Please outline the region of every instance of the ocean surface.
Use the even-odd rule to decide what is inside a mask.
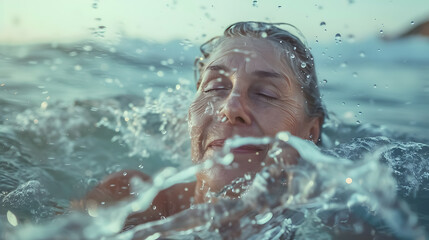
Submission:
[[[248,141],[283,142],[299,151],[302,159],[296,167],[286,171],[295,175],[289,191],[283,191],[269,179],[281,176],[276,167],[269,167],[257,174],[246,196],[238,200],[225,199],[215,204],[200,205],[173,217],[139,226],[129,231],[120,233],[123,222],[130,211],[130,205],[123,205],[99,211],[96,217],[74,212],[69,209],[70,200],[81,198],[107,175],[125,169],[138,169],[162,180],[164,188],[173,181],[191,181],[196,170],[191,165],[187,120],[187,109],[195,92],[193,62],[199,55],[198,46],[186,39],[162,44],[135,39],[124,38],[115,44],[89,40],[70,44],[49,44],[18,46],[0,46],[0,239],[71,239],[354,239],[386,239],[424,239],[428,237],[429,223],[429,39],[411,38],[397,41],[337,39],[330,44],[310,43],[315,58],[321,92],[329,115],[323,130],[323,146],[319,149],[308,143],[283,133],[272,139],[234,139],[231,144],[244,144]],[[151,200],[143,194],[155,187],[136,188],[140,196],[132,204],[143,210]]]

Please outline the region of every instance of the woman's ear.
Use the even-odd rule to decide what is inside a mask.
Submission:
[[[312,141],[316,144],[318,143],[321,136],[320,135],[321,121],[321,117],[315,117],[310,120],[308,132],[308,139]]]

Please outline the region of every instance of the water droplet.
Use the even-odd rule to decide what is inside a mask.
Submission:
[[[279,133],[278,133],[276,137],[280,140],[286,142],[290,141],[289,140],[289,134],[285,132],[281,132]]]
[[[93,47],[92,49],[92,46],[88,45],[85,45],[83,48],[84,51],[92,51]]]
[[[121,175],[126,176],[127,174],[127,172],[123,172],[123,174]]]
[[[160,238],[161,237],[161,233],[157,232],[158,233],[155,233],[145,238],[147,240],[155,240]]]
[[[413,21],[411,21],[411,25],[414,25],[415,22]]]
[[[343,102],[342,101],[342,105],[345,105],[347,103]]]
[[[163,77],[164,75],[163,71],[158,71],[157,74],[158,77]]]
[[[41,109],[45,110],[48,106],[48,103],[45,101],[41,103]]]
[[[360,104],[357,104],[357,107],[360,107]]]
[[[380,34],[383,34],[384,33],[383,30],[380,30]]]
[[[244,176],[245,180],[249,180],[247,181],[251,180],[251,175],[248,173],[247,172]],[[250,158],[249,160],[251,160]]]
[[[362,52],[364,51],[360,52],[359,56],[362,58],[365,58],[366,56],[364,52]]]
[[[360,125],[358,124],[362,123],[358,120],[356,122],[356,124]]]
[[[362,115],[362,112],[360,111],[357,113],[360,115]]]
[[[138,167],[141,169],[145,168],[144,167],[143,163],[142,165],[141,163]]]
[[[83,68],[79,65],[75,65],[74,67],[75,71],[81,71],[82,69]]]
[[[8,210],[7,213],[7,219],[10,224],[15,227],[18,225],[18,221],[16,216],[12,212]]]
[[[157,207],[155,205],[151,208],[154,210],[156,210]]]
[[[320,24],[320,26],[326,26],[326,22],[322,21]]]
[[[293,54],[291,54],[290,58],[293,59],[295,58],[295,55]]]
[[[262,225],[268,222],[273,217],[273,213],[271,212],[266,212],[268,213],[256,215],[255,218],[257,224]]]
[[[377,88],[377,85],[375,84],[374,83],[373,88]]]
[[[307,64],[304,62],[301,63],[301,68],[305,68]]]
[[[228,165],[232,163],[234,159],[234,155],[232,153],[228,153],[226,156],[219,160],[219,164],[220,163],[224,165]]]
[[[262,38],[265,38],[269,35],[265,32],[262,32],[261,35]]]
[[[345,180],[347,184],[351,184],[352,182],[352,178],[348,177],[350,178],[346,178],[346,180]]]
[[[259,6],[258,5],[258,1],[257,0],[253,0],[252,6],[255,7]]]
[[[327,79],[323,79],[323,83],[326,84],[328,82]]]
[[[358,77],[358,73],[356,72],[354,72],[353,75],[354,78],[357,78]]]
[[[335,36],[336,43],[341,43],[341,34],[339,33],[338,32]]]
[[[343,62],[343,64],[342,62],[340,66],[343,68],[347,67],[347,62]]]
[[[93,3],[92,6],[95,10],[96,9],[98,8],[98,3]]]

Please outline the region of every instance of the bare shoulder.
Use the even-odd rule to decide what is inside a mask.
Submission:
[[[98,185],[86,195],[85,199],[90,200],[88,199],[94,200],[98,203],[103,202],[108,205],[116,202],[130,197],[130,185],[131,179],[135,177],[139,178],[144,181],[151,181],[151,177],[139,171],[133,170],[124,170],[119,172],[112,174],[108,176]]]
[[[71,209],[85,211],[89,204],[95,204],[99,207],[107,207],[128,199],[132,198],[130,186],[131,184],[131,179],[136,177],[147,182],[151,182],[152,180],[150,176],[139,171],[135,170],[125,170],[111,174],[98,184],[95,188],[88,192],[84,198],[79,200],[73,200],[71,203]],[[191,182],[189,183],[180,183],[172,186],[159,192],[153,201],[150,208],[142,212],[137,212],[129,216],[126,221],[124,228],[128,228],[140,224],[161,219],[161,218],[170,216],[190,207],[195,190],[195,182]]]

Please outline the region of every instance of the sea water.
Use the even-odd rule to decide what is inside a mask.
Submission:
[[[324,45],[319,43],[310,44],[315,57],[322,97],[330,115],[324,126],[323,145],[320,149],[285,132],[272,139],[232,139],[230,143],[235,146],[249,142],[267,141],[296,149],[302,156],[297,166],[270,165],[258,173],[244,190],[246,194],[238,200],[222,199],[213,204],[196,205],[189,210],[163,220],[138,226],[132,230],[120,233],[125,218],[132,211],[145,209],[156,192],[176,182],[192,181],[196,171],[207,166],[191,165],[187,121],[187,109],[195,92],[192,63],[199,54],[196,47],[186,40],[160,44],[125,38],[120,43],[112,44],[88,41],[71,44],[53,44],[0,47],[0,198],[2,204],[0,222],[1,238],[11,239],[95,239],[316,239],[346,238],[359,233],[366,238],[388,236],[401,239],[424,239],[429,225],[429,139],[428,105],[429,99],[429,41],[417,38],[392,42],[385,42],[375,39],[352,43],[342,42]],[[86,215],[69,210],[69,201],[83,196],[107,175],[124,169],[138,169],[158,179],[158,185],[135,184],[135,191],[139,193],[135,201],[104,210],[91,211]],[[273,158],[285,150],[280,147],[271,151]],[[282,178],[284,174],[294,176],[294,181]]]

